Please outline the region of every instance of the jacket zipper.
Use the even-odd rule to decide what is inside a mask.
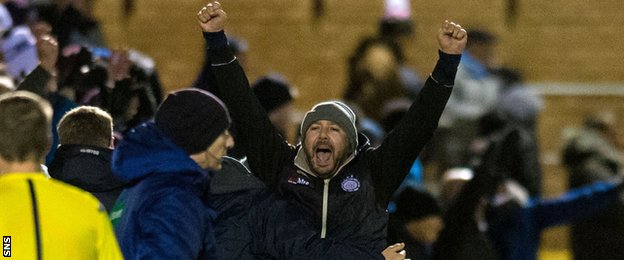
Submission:
[[[327,238],[326,237],[327,215],[328,209],[328,203],[329,187],[329,183],[331,179],[324,179],[323,201],[322,214],[322,222],[321,235],[321,239]]]

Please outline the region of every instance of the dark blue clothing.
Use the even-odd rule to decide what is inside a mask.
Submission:
[[[543,230],[547,228],[588,217],[607,208],[617,201],[620,185],[612,182],[599,182],[572,190],[555,199],[532,199],[524,206],[499,207],[498,213],[488,214],[489,233],[491,240],[499,254],[500,259],[521,260],[532,260],[537,259],[537,253],[540,242],[540,236]]]
[[[259,180],[254,177],[241,163],[230,157],[226,157],[223,162],[222,169],[216,172],[215,176],[211,179],[210,188],[209,199],[218,216],[215,220],[215,231],[217,259],[236,259],[240,260],[249,259],[255,259],[252,249],[252,244],[255,240],[252,236],[251,230],[254,225],[254,221],[250,216],[250,212],[260,198],[265,196],[266,186]]]
[[[117,199],[124,188],[125,183],[121,181],[113,175],[111,167],[112,154],[113,150],[109,148],[98,147],[83,145],[74,145],[67,144],[59,146],[53,160],[48,168],[48,171],[51,177],[82,189],[89,192],[93,195],[101,202],[109,213]]]
[[[210,186],[210,202],[219,215],[215,222],[215,235],[217,242],[217,259],[343,259],[383,259],[380,251],[372,254],[367,246],[353,244],[358,240],[350,239],[335,239],[331,238],[321,239],[317,227],[312,221],[312,216],[307,215],[299,204],[287,200],[253,176],[243,164],[232,158],[226,157],[223,162],[223,168],[212,178]]]
[[[216,215],[203,198],[209,184],[209,174],[205,171],[150,122],[128,131],[124,139],[118,145],[113,154],[113,171],[120,179],[132,183],[121,195],[111,214],[119,244],[126,259],[214,259],[215,245],[212,222]]]

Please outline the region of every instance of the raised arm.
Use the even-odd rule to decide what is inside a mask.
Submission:
[[[530,206],[533,212],[533,219],[536,220],[540,228],[544,228],[590,217],[595,214],[613,205],[618,201],[619,195],[624,186],[621,176],[617,176],[609,181],[600,181],[573,189],[554,199],[546,199],[534,201]]]
[[[56,91],[56,89],[48,89],[48,86],[51,79],[56,76],[56,66],[58,54],[58,44],[54,38],[48,34],[45,34],[37,39],[37,48],[40,62],[38,66],[24,78],[24,79],[17,87],[18,90],[24,90],[32,92],[46,98],[50,92]]]
[[[438,125],[439,119],[450,95],[462,52],[466,44],[467,38],[466,31],[459,25],[446,20],[439,30],[437,36],[439,47],[439,59],[433,71],[427,80],[423,88],[403,119],[399,123],[395,129],[388,134],[379,148],[368,153],[369,161],[375,184],[378,202],[386,204],[392,194],[400,184],[409,171],[410,167],[426,144],[431,138]]]
[[[208,46],[212,63],[212,67],[216,80],[216,95],[224,101],[230,111],[238,136],[237,145],[242,145],[248,159],[252,172],[270,186],[274,187],[277,183],[277,176],[288,154],[293,150],[273,126],[263,108],[249,87],[249,83],[243,70],[227,46],[227,41],[223,29],[227,19],[227,15],[223,10],[218,2],[214,2],[207,5],[198,13],[197,18],[202,29]]]

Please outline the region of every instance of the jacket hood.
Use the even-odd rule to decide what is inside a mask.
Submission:
[[[83,189],[90,192],[105,192],[120,188],[124,186],[124,182],[112,174],[111,163],[112,149],[100,147],[80,145],[61,145],[57,150],[55,156],[48,169],[50,176],[69,184]]]
[[[244,163],[246,162],[246,158],[241,161],[239,161],[234,158],[228,157],[224,157],[222,169],[216,172],[214,176],[211,178],[210,187],[210,193],[215,195],[226,194],[256,189],[262,189],[267,188],[265,184],[254,176],[252,174],[248,168]]]
[[[148,122],[130,130],[125,134],[124,138],[117,146],[113,153],[112,168],[115,175],[125,181],[134,181],[151,174],[178,172],[198,172],[204,175],[208,174],[194,161],[190,157],[186,152],[176,145],[157,128],[153,122]]]

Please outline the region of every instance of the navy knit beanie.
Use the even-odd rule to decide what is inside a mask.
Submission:
[[[288,102],[292,100],[293,98],[290,91],[290,86],[286,82],[275,77],[267,76],[260,79],[253,84],[252,89],[267,113],[270,112]]]
[[[345,131],[348,144],[349,153],[355,151],[358,145],[357,136],[357,130],[355,125],[356,119],[355,113],[344,103],[337,101],[330,101],[326,102],[323,102],[316,105],[311,110],[307,112],[301,125],[300,132],[301,137],[305,140],[305,135],[307,130],[311,124],[319,120],[326,120],[331,121],[337,124]]]
[[[158,128],[177,145],[190,155],[206,150],[225,130],[229,128],[231,121],[228,111],[223,102],[209,92],[198,89],[185,89],[177,91],[171,92],[156,111],[155,119],[155,123]]]

